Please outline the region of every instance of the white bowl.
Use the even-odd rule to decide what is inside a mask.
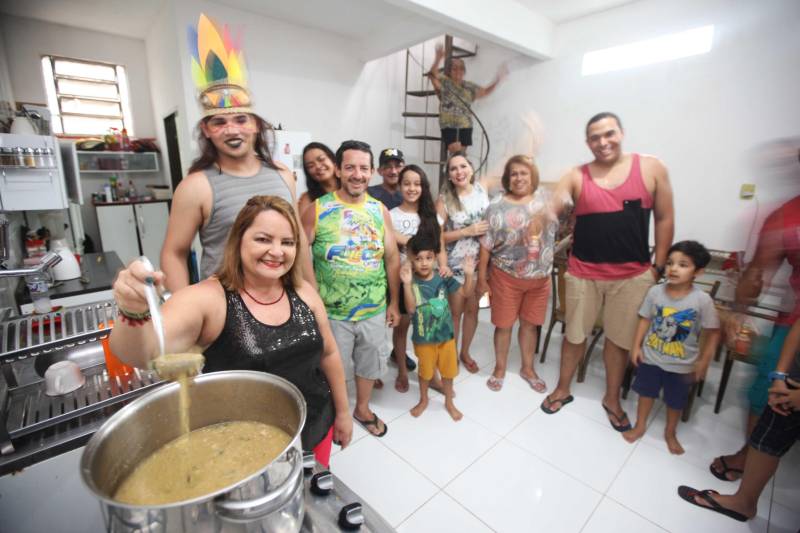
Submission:
[[[56,396],[63,395],[78,389],[85,384],[85,377],[82,373],[78,364],[72,361],[65,360],[52,364],[45,372],[45,393],[49,396]]]

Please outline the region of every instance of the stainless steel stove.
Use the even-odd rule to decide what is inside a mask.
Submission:
[[[305,477],[305,515],[301,532],[317,533],[351,531],[382,533],[396,531],[379,514],[338,478],[316,462],[312,468],[306,468]],[[313,455],[307,453],[304,464],[313,463]]]
[[[0,514],[4,528],[20,533],[47,531],[80,532],[105,530],[101,506],[80,480],[79,465],[82,447],[107,418],[130,401],[161,383],[149,372],[137,371],[123,380],[110,378],[105,370],[100,339],[108,334],[109,328],[97,325],[107,323],[116,313],[112,302],[65,310],[38,317],[30,317],[0,324],[0,486]],[[301,531],[317,533],[352,531],[383,533],[395,531],[382,517],[339,479],[313,460],[313,455],[307,454],[305,461],[305,514]],[[77,362],[87,377],[85,386],[70,394],[54,398],[44,396],[42,374],[51,363],[65,358]]]

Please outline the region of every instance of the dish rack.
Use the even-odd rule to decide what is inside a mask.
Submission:
[[[64,440],[77,435],[88,437],[96,428],[99,419],[103,419],[126,402],[162,383],[155,372],[137,369],[125,376],[109,376],[102,357],[91,360],[88,365],[80,365],[87,380],[82,387],[68,394],[52,397],[45,394],[44,380],[34,368],[36,357],[51,357],[56,360],[66,358],[71,350],[82,349],[107,337],[117,313],[114,301],[67,308],[47,314],[22,317],[0,324],[0,369],[5,380],[5,387],[0,388],[0,456],[14,455],[19,440],[23,447],[35,440],[34,446],[41,448],[53,444],[64,445]]]

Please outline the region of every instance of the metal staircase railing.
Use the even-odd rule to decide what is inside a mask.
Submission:
[[[403,117],[404,121],[404,138],[423,142],[423,161],[427,164],[434,164],[438,165],[440,184],[446,173],[444,167],[447,157],[447,148],[441,141],[438,119],[438,101],[431,105],[431,97],[437,96],[437,91],[433,87],[425,67],[425,48],[424,44],[418,45],[421,49],[418,59],[410,47],[406,51],[405,89]],[[489,138],[484,125],[472,108],[464,102],[474,120],[473,131],[479,130],[480,139],[478,157],[479,163],[475,170],[476,175],[480,175],[487,167],[490,145]],[[473,51],[454,45],[452,36],[448,35],[445,38],[445,69],[449,66],[451,59],[474,57],[477,53],[477,45]],[[423,119],[422,133],[409,133],[408,118],[417,119]],[[437,159],[429,159],[429,145],[430,141],[438,141],[439,147],[436,155]],[[420,98],[424,99],[424,107],[421,111],[417,105],[414,110],[409,110],[409,102]],[[419,67],[420,72],[411,74],[411,69]]]

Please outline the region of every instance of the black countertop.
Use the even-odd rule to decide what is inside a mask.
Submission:
[[[117,274],[124,266],[116,253],[112,251],[99,253],[88,253],[81,256],[81,264],[82,278],[64,281],[57,281],[49,290],[50,299],[54,299],[101,291],[110,289]],[[19,306],[32,302],[24,278],[20,278],[15,294],[16,300]]]

